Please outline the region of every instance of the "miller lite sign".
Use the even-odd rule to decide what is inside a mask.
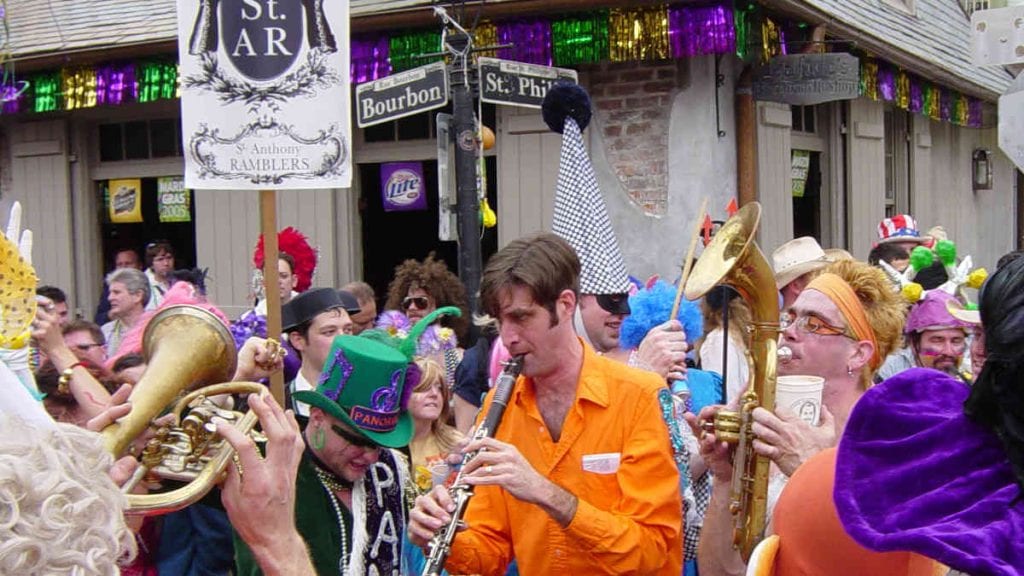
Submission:
[[[186,162],[185,187],[203,189],[305,189],[349,187],[352,183],[349,66],[349,0],[178,0],[179,51],[183,138]]]
[[[423,210],[427,209],[427,204],[422,162],[397,162],[395,163],[385,163],[381,165],[381,179],[382,201],[385,212]]]

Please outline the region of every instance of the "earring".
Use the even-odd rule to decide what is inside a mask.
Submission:
[[[320,450],[324,448],[325,442],[325,433],[322,427],[318,427],[313,433],[311,441],[312,445],[316,450]]]
[[[847,366],[847,374],[848,376],[852,376],[853,375],[853,371],[851,367]]]

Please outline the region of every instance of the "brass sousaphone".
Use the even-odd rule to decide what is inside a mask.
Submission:
[[[162,310],[149,321],[143,337],[143,347],[147,363],[147,369],[129,397],[132,408],[128,414],[104,429],[101,434],[106,448],[116,459],[149,428],[153,420],[171,408],[173,422],[160,428],[143,449],[139,468],[125,489],[129,489],[143,479],[187,482],[185,486],[166,492],[147,494],[128,494],[127,514],[142,515],[164,514],[184,508],[201,499],[220,479],[235,451],[217,434],[210,418],[217,416],[231,422],[244,434],[250,434],[258,419],[252,412],[243,414],[219,407],[209,399],[220,394],[267,393],[266,386],[252,382],[227,382],[234,373],[237,357],[233,338],[221,320],[203,308],[187,305],[175,305]]]
[[[727,285],[736,290],[751,309],[753,320],[750,327],[752,340],[747,359],[752,377],[746,392],[741,398],[738,412],[718,411],[712,427],[718,440],[736,444],[729,511],[734,515],[734,545],[746,561],[763,535],[766,519],[768,477],[770,460],[753,451],[752,411],[761,405],[773,411],[775,404],[779,310],[774,273],[766,258],[753,239],[759,224],[761,205],[755,201],[745,205],[721,227],[694,266],[685,287],[685,298],[696,301],[717,285]]]

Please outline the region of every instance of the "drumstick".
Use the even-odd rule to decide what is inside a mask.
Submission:
[[[673,306],[669,320],[677,318],[684,288],[692,267],[692,262],[697,242],[699,238],[708,201],[706,195],[703,200],[697,216],[696,223],[690,242],[687,255],[683,263],[682,274],[678,286]]]

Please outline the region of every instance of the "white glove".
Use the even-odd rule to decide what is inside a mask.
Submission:
[[[0,359],[18,378],[29,392],[37,399],[41,398],[30,367],[29,358],[30,349],[27,345],[19,348],[0,348]],[[5,234],[6,239],[12,243],[17,242],[18,249],[22,259],[30,266],[33,238],[31,230],[21,230],[21,219],[22,209],[19,202],[14,202],[11,208],[8,223]]]

